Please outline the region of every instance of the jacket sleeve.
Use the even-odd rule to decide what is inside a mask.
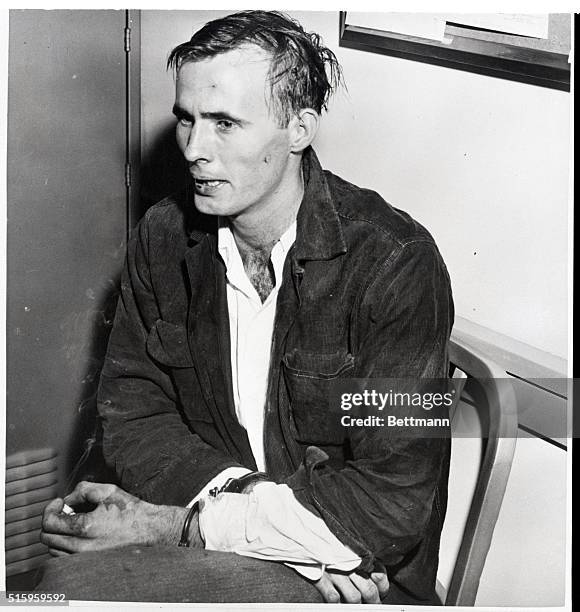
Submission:
[[[169,369],[151,357],[147,349],[147,340],[154,325],[161,317],[151,282],[147,248],[148,242],[148,215],[142,221],[129,243],[126,261],[121,282],[121,292],[101,378],[98,395],[98,409],[103,425],[103,451],[107,464],[115,470],[122,486],[134,495],[154,503],[187,505],[209,480],[228,467],[242,466],[226,453],[207,444],[182,419],[179,403]]]
[[[342,469],[330,468],[326,453],[317,447],[308,447],[304,462],[288,481],[299,501],[320,515],[338,538],[362,557],[361,570],[371,571],[375,557],[388,565],[394,565],[421,542],[431,522],[434,505],[439,504],[440,486],[446,484],[450,447],[449,427],[443,427],[426,437],[425,430],[391,426],[369,427],[347,427],[347,433],[352,456]],[[424,379],[446,378],[448,374],[447,344],[453,320],[453,307],[449,278],[443,262],[434,244],[424,239],[401,247],[375,271],[362,300],[357,318],[358,340],[354,353],[353,379],[405,379],[407,383]],[[372,410],[366,414],[425,417],[425,412],[421,406],[411,411],[407,408]]]

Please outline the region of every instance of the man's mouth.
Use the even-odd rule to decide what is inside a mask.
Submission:
[[[195,188],[196,193],[200,195],[211,195],[219,190],[227,181],[216,179],[204,179],[194,178],[194,182]]]

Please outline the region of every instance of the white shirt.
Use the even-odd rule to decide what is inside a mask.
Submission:
[[[265,471],[263,435],[263,412],[265,404],[270,360],[270,352],[276,308],[277,297],[282,280],[283,265],[287,254],[296,239],[296,220],[273,247],[271,255],[275,279],[275,286],[263,305],[256,290],[245,272],[242,259],[229,226],[223,221],[218,230],[218,251],[226,267],[226,288],[230,330],[230,353],[235,411],[239,422],[246,430],[257,466],[260,471]],[[199,499],[206,496],[211,489],[222,486],[230,478],[237,478],[252,471],[246,468],[233,467],[225,470],[210,481],[190,503],[189,507]]]
[[[226,266],[227,290],[227,300],[229,314],[233,392],[236,413],[239,423],[246,429],[250,444],[259,471],[265,471],[263,428],[264,417],[263,412],[266,400],[272,336],[276,311],[277,298],[282,280],[284,261],[295,240],[296,234],[296,221],[294,221],[273,247],[270,256],[274,273],[274,287],[264,303],[246,274],[240,254],[229,226],[224,225],[218,229],[218,250]]]
[[[265,463],[263,433],[264,416],[277,297],[281,285],[284,261],[296,238],[296,220],[274,245],[270,257],[274,272],[274,288],[263,303],[247,275],[231,229],[226,223],[221,223],[218,232],[218,251],[226,267],[226,286],[229,317],[232,379],[235,410],[239,423],[245,428],[258,469],[265,472]],[[335,567],[348,571],[357,566],[361,559],[338,541],[323,521],[304,508],[293,496],[289,495],[285,499],[287,513],[286,521],[290,524],[318,535],[317,541],[325,543],[325,550],[334,551]],[[227,541],[231,543],[233,537],[239,547],[239,533],[225,534],[228,529],[224,520],[210,520],[209,508],[215,515],[217,506],[211,503],[203,513],[206,540]],[[245,468],[228,468],[210,481],[191,502],[189,506],[199,499],[207,496],[212,487],[221,487],[229,478],[235,478],[251,471]],[[318,579],[322,571],[322,566],[328,564],[327,555],[321,555],[319,566],[312,566],[312,552],[303,559],[307,566],[290,565],[311,579]],[[274,501],[268,495],[280,495],[286,485],[278,485],[266,492],[262,486],[259,495],[265,496],[262,502],[264,509]],[[249,548],[227,549],[251,556],[260,556],[260,551]],[[225,494],[220,506],[238,502]],[[272,524],[269,529],[263,526],[264,533],[277,533],[276,527]],[[319,545],[314,547],[313,538],[309,538],[309,543],[320,554],[323,548]],[[287,561],[296,560],[280,556],[269,558]],[[238,515],[235,521],[247,520]]]

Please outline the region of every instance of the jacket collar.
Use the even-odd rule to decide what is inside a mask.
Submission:
[[[298,260],[327,260],[347,251],[346,245],[337,211],[328,186],[324,172],[313,149],[309,146],[304,152],[302,165],[304,174],[305,190],[303,199],[297,217],[297,233],[295,249],[295,255]]]
[[[302,164],[305,186],[303,199],[297,215],[297,229],[295,247],[295,255],[297,260],[327,260],[344,253],[347,249],[337,211],[323,170],[313,149],[309,147],[304,151]],[[193,215],[190,234],[190,240],[195,243],[201,242],[203,238],[210,234],[214,236],[216,250],[217,245],[218,217],[201,214],[196,211]],[[192,209],[194,195],[192,189],[189,184],[186,193],[186,201]]]

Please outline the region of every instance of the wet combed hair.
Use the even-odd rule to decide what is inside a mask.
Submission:
[[[334,53],[323,45],[320,35],[313,33],[307,33],[297,21],[278,11],[256,11],[239,12],[210,22],[194,34],[190,40],[175,47],[169,56],[167,67],[178,71],[183,63],[204,60],[247,45],[256,45],[269,54],[271,59],[268,77],[271,109],[282,127],[303,108],[311,108],[320,113],[326,109],[331,94],[343,81],[341,68]]]

